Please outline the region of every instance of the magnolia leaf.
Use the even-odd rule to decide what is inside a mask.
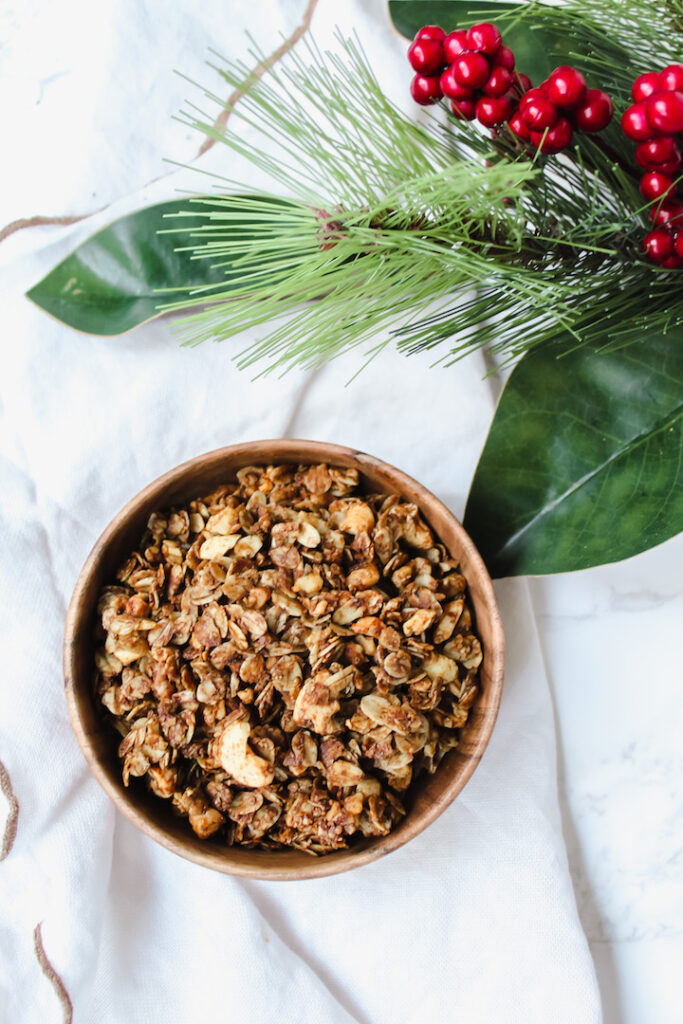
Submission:
[[[628,348],[600,352],[593,348],[566,349],[559,359],[557,347],[532,351],[516,366],[504,389],[473,481],[464,522],[494,576],[561,573],[624,559],[663,542],[683,529],[683,332],[679,329],[671,334],[646,337]]]
[[[494,0],[389,0],[389,13],[395,28],[406,38],[412,39],[419,28],[427,24],[438,24],[447,32],[466,27],[478,22],[495,20],[496,12],[502,14],[513,13],[527,6],[526,2],[498,2]],[[517,70],[529,75],[536,86],[541,83],[563,60],[567,47],[567,37],[544,26],[530,26],[528,22],[523,21],[500,25],[505,44],[514,50]]]
[[[178,294],[163,294],[164,290],[176,288],[188,291],[220,283],[223,290],[230,288],[230,273],[224,262],[217,268],[210,259],[194,260],[190,251],[179,251],[189,245],[190,231],[207,227],[207,214],[201,215],[203,201],[186,198],[148,207],[125,216],[97,232],[81,244],[26,294],[32,301],[68,326],[90,334],[111,336],[123,333],[160,314],[160,307],[178,298]],[[260,213],[250,215],[248,197],[237,197],[241,209],[244,213],[243,227],[231,222],[231,238],[249,237],[255,216],[263,216],[263,202],[279,203],[284,201],[255,197]],[[207,209],[217,202],[215,197],[207,197]]]

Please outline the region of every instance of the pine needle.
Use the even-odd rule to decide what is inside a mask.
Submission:
[[[183,213],[168,223],[182,250],[225,270],[225,282],[175,295],[163,309],[188,310],[177,322],[187,344],[231,338],[248,328],[263,328],[259,338],[235,356],[241,368],[260,363],[268,370],[313,367],[361,345],[370,358],[378,349],[376,337],[386,330],[404,352],[448,345],[440,360],[450,363],[483,344],[511,359],[568,331],[578,344],[625,345],[654,330],[681,333],[683,326],[683,271],[665,271],[642,258],[641,245],[648,214],[638,191],[632,148],[619,132],[618,119],[630,100],[630,87],[637,74],[680,57],[683,0],[577,0],[560,8],[529,3],[496,19],[504,34],[506,19],[554,27],[567,39],[567,57],[610,92],[616,107],[615,123],[599,138],[582,135],[573,149],[556,158],[521,156],[506,128],[493,140],[476,127],[437,114],[424,126],[402,114],[383,93],[357,40],[338,37],[339,51],[322,54],[312,41],[268,72],[240,101],[224,134],[213,129],[214,113],[192,104],[181,115],[182,122],[212,136],[270,176],[288,198],[258,194],[247,184],[219,178],[218,187],[240,193],[189,200],[185,216],[205,218],[202,228],[183,228]],[[232,89],[245,80],[249,65],[215,56],[214,68]],[[222,103],[217,95],[204,91],[205,103]],[[249,59],[264,59],[255,47]],[[239,120],[246,131],[233,130]]]

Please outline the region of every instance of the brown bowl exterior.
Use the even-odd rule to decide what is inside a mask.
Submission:
[[[94,546],[78,578],[66,618],[64,660],[66,698],[73,728],[93,774],[122,813],[145,833],[175,853],[197,863],[228,874],[271,880],[299,879],[326,876],[366,864],[400,847],[434,821],[460,792],[476,768],[491,735],[501,698],[504,647],[503,632],[492,583],[479,553],[460,523],[434,495],[401,471],[365,453],[332,444],[298,440],[270,440],[233,445],[197,457],[164,474],[134,497],[114,518]],[[201,840],[190,831],[185,819],[175,816],[167,802],[153,796],[138,779],[127,790],[123,785],[115,733],[96,704],[93,688],[94,668],[94,629],[98,594],[142,537],[150,512],[205,494],[234,476],[236,469],[251,464],[318,462],[356,468],[376,491],[399,494],[417,505],[439,538],[459,562],[467,581],[477,629],[484,651],[481,673],[481,692],[470,713],[458,749],[448,753],[434,775],[423,780],[406,817],[388,836],[364,840],[350,849],[314,857],[299,851],[265,851],[226,846],[219,841]]]

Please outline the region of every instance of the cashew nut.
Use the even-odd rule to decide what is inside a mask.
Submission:
[[[252,751],[248,745],[250,726],[245,720],[236,720],[226,725],[217,741],[216,750],[217,757],[222,767],[238,784],[252,788],[257,788],[269,785],[274,779],[274,769],[272,764]]]

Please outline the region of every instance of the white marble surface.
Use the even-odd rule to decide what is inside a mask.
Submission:
[[[531,591],[555,705],[558,735],[560,795],[571,869],[581,918],[592,950],[601,989],[606,1024],[676,1024],[683,1019],[680,978],[683,961],[683,745],[681,634],[683,630],[683,536],[625,562],[564,576],[532,580]]]
[[[683,538],[679,538],[627,562],[560,577],[532,580],[531,592],[554,699],[559,742],[560,786],[564,825],[578,905],[596,965],[607,1024],[676,1024],[683,1019],[680,978],[683,961],[683,833],[681,740],[683,726],[681,634],[683,630]],[[125,91],[117,83],[99,82],[98,48],[87,46],[72,25],[92,26],[91,5],[80,0],[70,2],[71,19],[35,0],[6,5],[0,14],[4,48],[3,105],[7,119],[5,144],[21,157],[10,164],[0,200],[1,224],[22,216],[89,212],[144,185],[164,171],[163,155],[189,160],[197,141],[169,117],[188,92],[176,77],[157,75],[133,45],[120,59],[137,81],[142,103],[133,111],[120,105]],[[206,46],[218,42],[198,31],[190,19],[181,41],[164,35],[163,4],[125,2],[132,16],[159,17],[160,42],[187,72],[199,76]],[[86,167],[80,158],[83,126],[92,122],[102,126]],[[26,232],[3,244],[0,262],[33,248]],[[291,30],[303,5],[292,1],[289,23],[277,25],[279,5],[268,5],[273,30]],[[92,82],[92,89],[82,89],[80,107],[67,109],[70,81]],[[132,146],[112,146],[109,140],[133,117]],[[219,26],[221,3],[207,0],[205,16]],[[115,10],[112,0],[97,5],[100,20]],[[246,7],[238,33],[251,23],[253,8]],[[383,4],[375,0],[378,29],[383,27]],[[52,228],[39,228],[46,242]],[[222,49],[233,52],[232,42],[223,42]],[[112,176],[112,160],[120,173]]]

